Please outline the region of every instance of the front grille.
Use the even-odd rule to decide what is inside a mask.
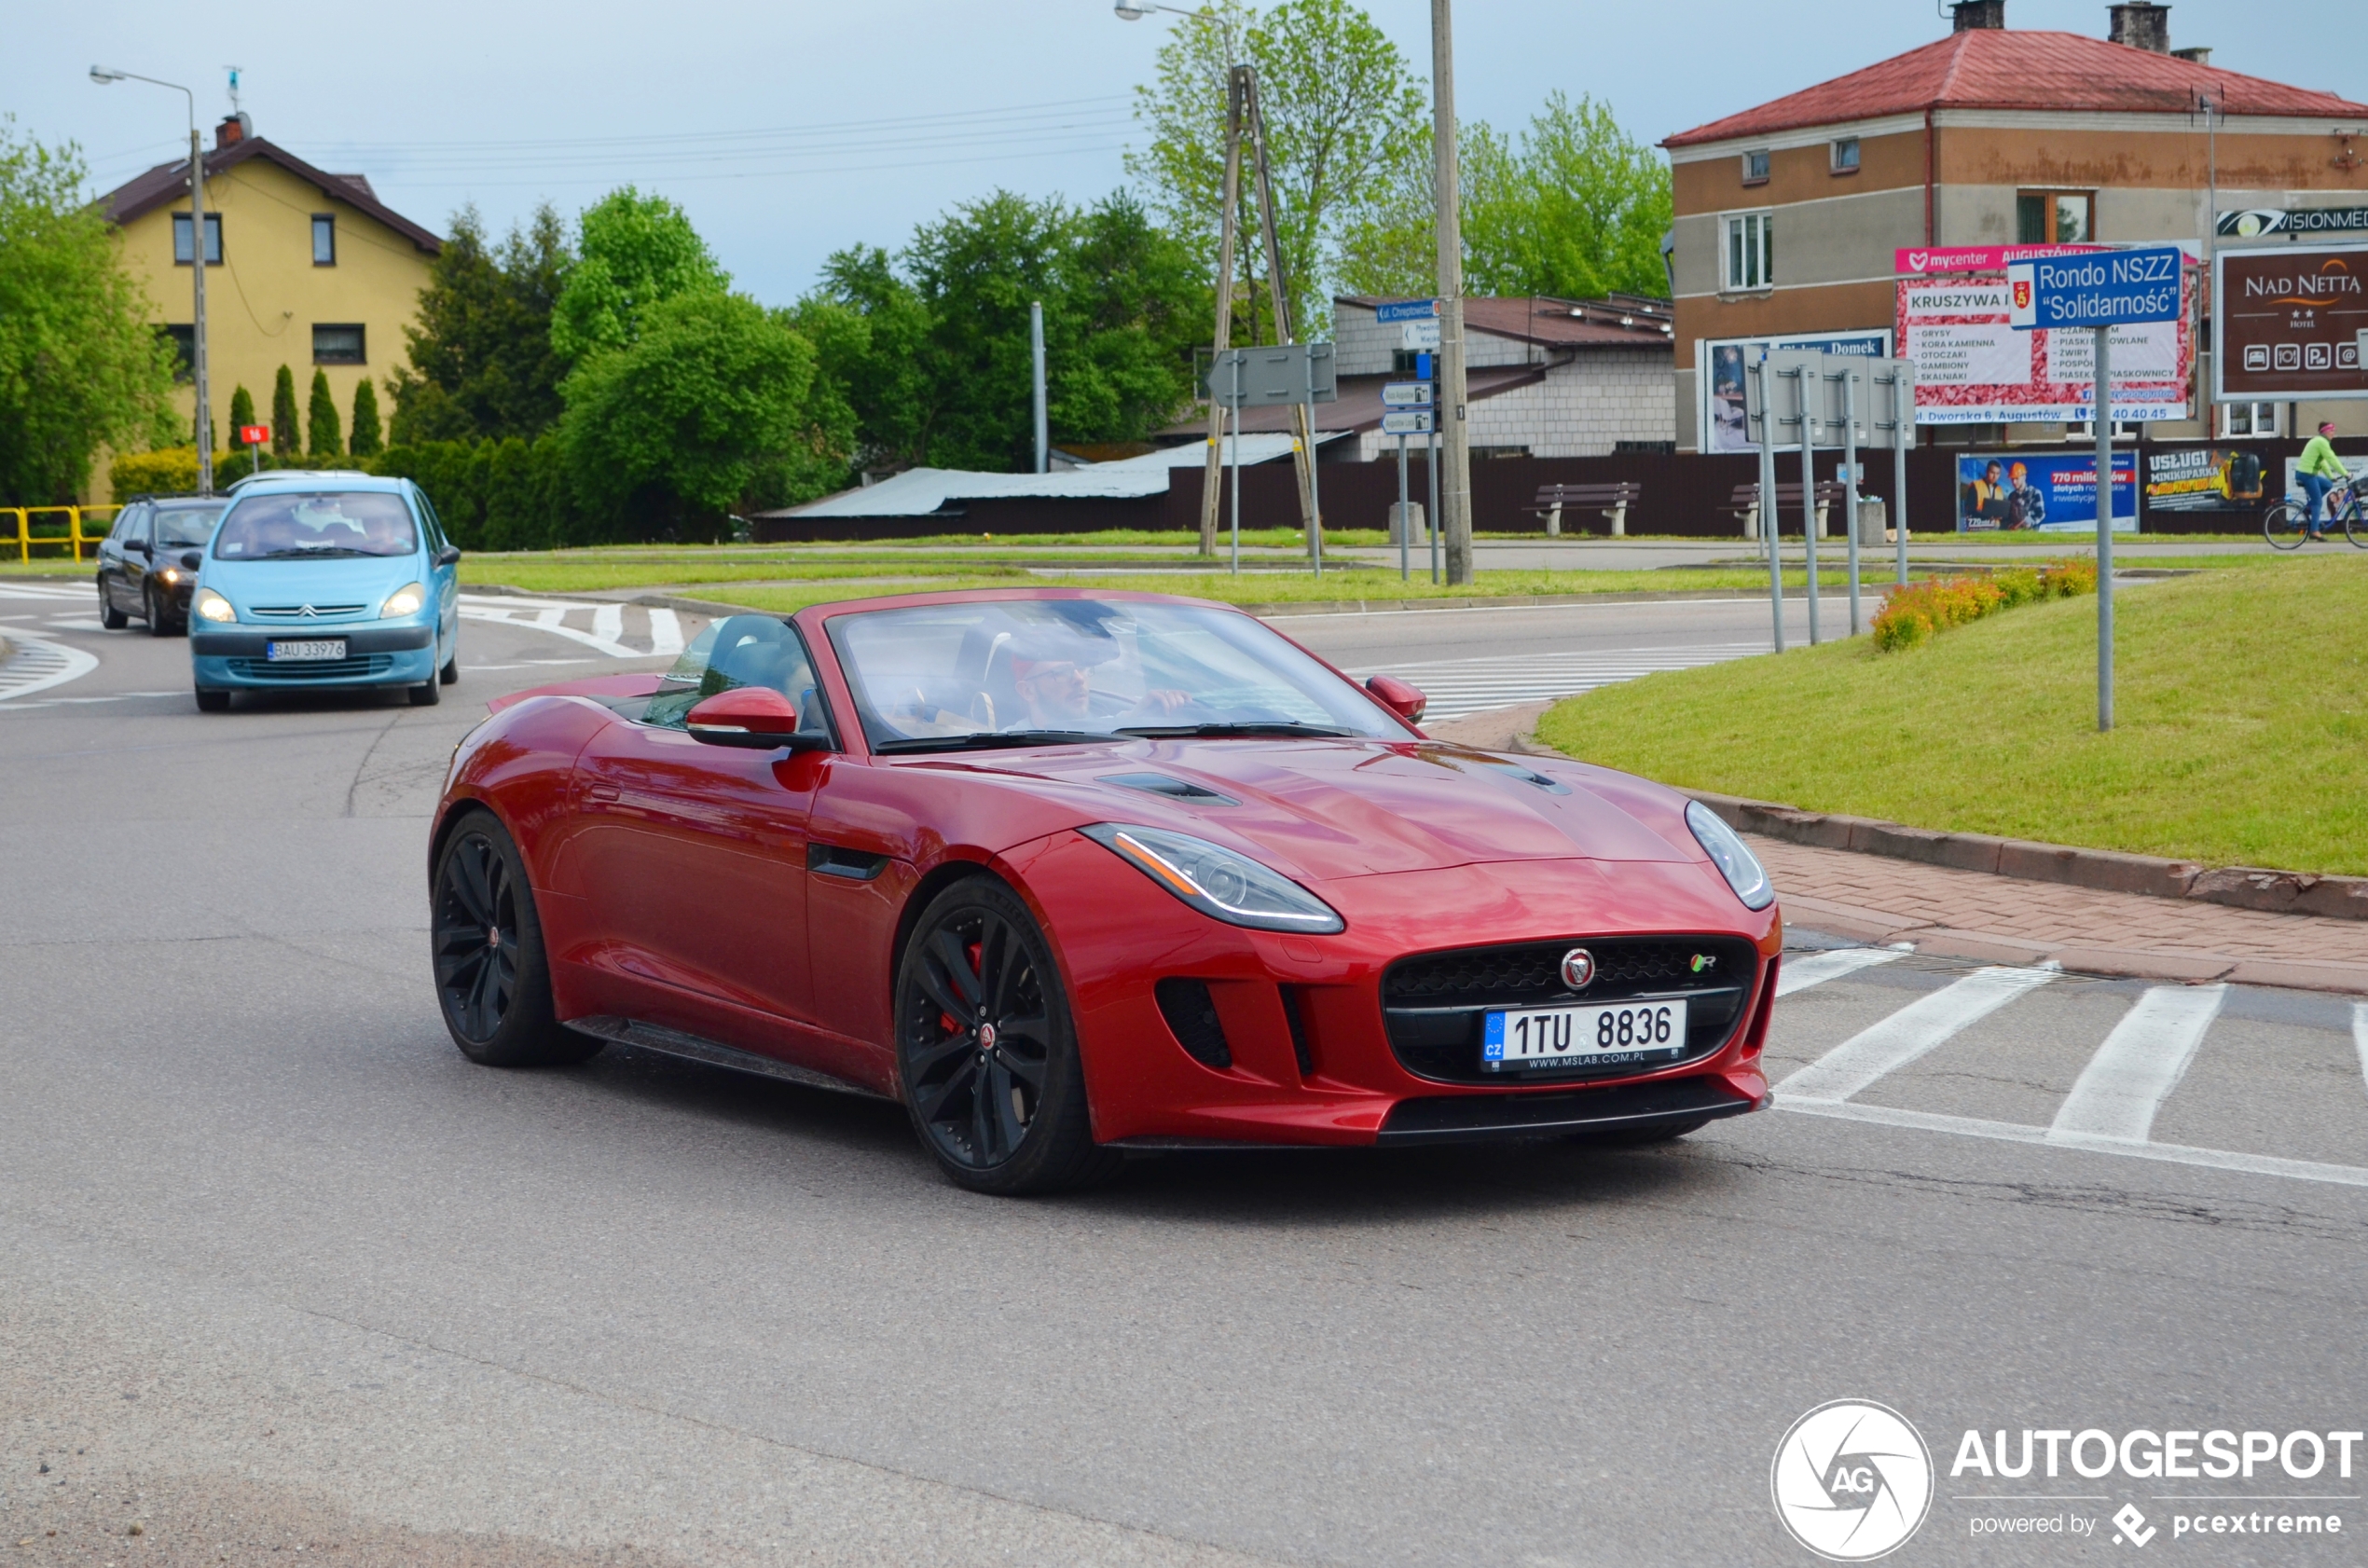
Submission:
[[[1584,1080],[1657,1070],[1712,1054],[1728,1042],[1757,974],[1757,953],[1751,943],[1732,937],[1579,938],[1426,955],[1401,959],[1385,972],[1381,984],[1384,1021],[1392,1050],[1408,1071],[1435,1080],[1491,1085]],[[1678,997],[1688,1002],[1686,1049],[1680,1056],[1645,1065],[1582,1063],[1556,1068],[1497,1073],[1482,1071],[1480,1051],[1486,1014],[1490,1010]],[[1595,959],[1595,977],[1583,992],[1569,992],[1559,975],[1562,957],[1575,946],[1584,946]]]
[[[227,661],[231,673],[241,679],[298,682],[363,681],[385,675],[393,667],[392,654],[375,653],[338,660],[312,661],[276,661],[249,657],[232,657]]]
[[[317,604],[310,606],[310,615],[303,605],[251,606],[248,612],[254,618],[290,621],[342,618],[361,615],[366,607],[364,603],[347,604]]]

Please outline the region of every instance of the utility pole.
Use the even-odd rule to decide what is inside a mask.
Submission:
[[[186,87],[136,74],[93,64],[89,71],[90,81],[101,86],[127,78],[182,91],[188,104],[193,289],[192,368],[196,408],[194,441],[198,455],[198,489],[202,497],[213,494],[213,462],[210,415],[205,283],[207,257],[202,146],[194,111],[194,94]]]
[[[1252,153],[1256,192],[1266,254],[1269,293],[1277,345],[1287,346],[1294,342],[1294,330],[1286,290],[1260,106],[1253,67],[1244,65],[1233,68],[1242,82],[1243,129]],[[1315,452],[1311,403],[1291,404],[1295,464],[1302,522],[1318,575],[1321,571],[1321,526],[1317,507],[1316,477],[1314,467]]]
[[[1466,387],[1461,257],[1457,143],[1452,75],[1452,0],[1432,0],[1438,309],[1440,321],[1440,391],[1435,420],[1441,430],[1440,448],[1446,464],[1439,502],[1446,554],[1446,575],[1450,584],[1467,585],[1473,580],[1469,444],[1466,419]]]
[[[1228,116],[1213,354],[1221,354],[1231,346],[1233,280],[1239,202],[1243,72],[1228,67]],[[1210,396],[1206,462],[1201,515],[1201,555],[1214,556],[1218,517],[1221,449],[1225,413],[1218,399]],[[1238,418],[1236,414],[1235,457],[1238,463]],[[1238,555],[1238,500],[1235,532]]]
[[[1034,472],[1041,475],[1049,471],[1049,448],[1046,386],[1046,360],[1043,323],[1043,309],[1040,301],[1032,301],[1030,310],[1030,333],[1032,358],[1032,391]]]

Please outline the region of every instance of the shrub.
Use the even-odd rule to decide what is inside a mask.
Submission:
[[[365,457],[378,454],[383,447],[381,423],[378,401],[373,384],[366,375],[358,382],[354,397],[349,448],[353,456]]]
[[[236,385],[230,400],[228,413],[229,433],[235,445],[239,429],[257,423],[253,397],[243,384]]]
[[[139,494],[192,494],[197,488],[197,450],[193,445],[116,456],[109,471],[111,500],[119,504]],[[251,460],[242,447],[225,451],[218,448],[214,455],[214,485],[217,492],[251,472]]]
[[[292,371],[283,364],[277,371],[272,399],[271,447],[275,459],[294,459],[299,455],[301,447],[296,403]]]
[[[2010,568],[1989,575],[1926,580],[1893,591],[1871,624],[1876,646],[1887,652],[1917,646],[1935,634],[2012,607],[2051,598],[2074,597],[2096,592],[2095,562],[2086,557],[2070,557],[2030,567]]]
[[[340,417],[324,372],[317,368],[310,392],[307,450],[309,455],[322,457],[340,455],[344,448]]]

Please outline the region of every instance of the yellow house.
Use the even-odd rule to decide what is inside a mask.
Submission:
[[[379,202],[365,175],[324,172],[252,131],[250,117],[239,114],[222,121],[205,162],[209,390],[218,456],[235,448],[236,432],[227,423],[233,389],[247,387],[260,420],[268,423],[276,373],[285,364],[295,379],[299,415],[306,411],[314,369],[324,370],[338,407],[340,431],[350,436],[355,389],[365,377],[378,380],[382,420],[392,414],[384,383],[408,355],[403,329],[412,322],[441,239]],[[160,312],[159,326],[179,341],[186,367],[193,351],[192,227],[186,158],[150,169],[103,198],[103,209],[122,232],[124,262]],[[181,407],[194,412],[194,387],[185,379]]]

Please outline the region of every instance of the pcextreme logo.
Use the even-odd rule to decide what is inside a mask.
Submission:
[[[1934,1466],[1928,1449],[1912,1424],[1890,1408],[1867,1400],[1843,1399],[1819,1406],[1797,1420],[1780,1441],[1771,1468],[1771,1494],[1779,1520],[1800,1545],[1830,1561],[1859,1562],[1882,1557],[1908,1541],[1924,1522],[1934,1495]]]

